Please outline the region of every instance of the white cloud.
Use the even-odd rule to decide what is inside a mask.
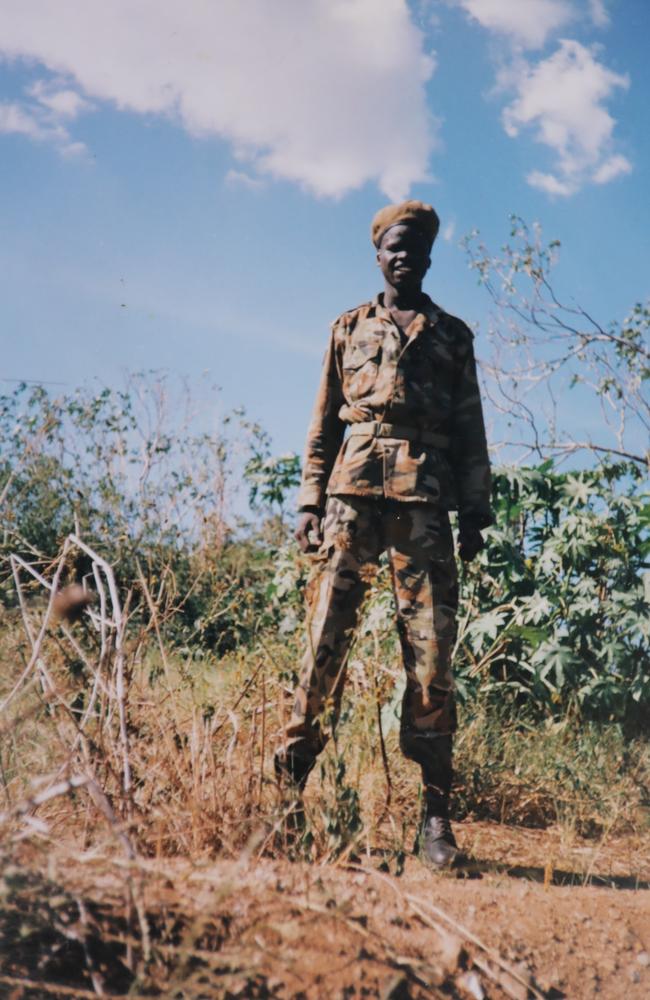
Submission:
[[[88,153],[88,149],[84,142],[78,141],[68,141],[60,147],[60,151],[63,156],[71,158],[76,157],[82,157]]]
[[[110,0],[60,0],[55,4],[3,0],[3,24],[0,50],[5,56],[39,61],[53,73],[66,75],[87,99],[108,101],[133,113],[170,115],[195,136],[218,136],[230,142],[237,156],[260,173],[295,181],[321,195],[339,196],[374,179],[390,198],[404,197],[413,183],[427,179],[429,158],[435,144],[436,124],[427,108],[425,84],[434,71],[434,60],[423,52],[423,36],[412,22],[406,0],[249,0]],[[385,141],[390,128],[399,129],[400,143]]]
[[[39,79],[26,89],[25,99],[0,103],[0,133],[22,135],[34,141],[47,143],[55,146],[60,154],[66,157],[74,157],[82,155],[88,152],[83,142],[73,140],[67,125],[83,112],[91,109],[92,105],[75,91],[61,84],[60,80],[54,78],[50,80]]]
[[[26,113],[20,105],[16,102],[2,102],[0,105],[0,132],[11,134],[22,134],[35,139],[41,139],[39,123],[33,117]]]
[[[55,145],[60,153],[67,157],[79,156],[87,152],[84,143],[73,141],[68,130],[49,114],[43,112],[38,105],[32,105],[23,102],[13,101],[11,102],[0,102],[0,133],[5,134],[23,135],[33,141],[49,143]]]
[[[570,0],[457,0],[470,17],[486,29],[508,37],[516,45],[532,49],[542,47],[550,35],[566,25],[576,15]]]
[[[223,182],[232,187],[239,187],[251,190],[258,190],[265,187],[265,182],[262,178],[252,176],[243,171],[232,169],[227,171]]]
[[[595,183],[600,184],[605,184],[619,176],[627,175],[633,170],[632,165],[628,159],[623,155],[617,154],[604,161],[595,171],[592,178]]]
[[[588,182],[603,184],[632,170],[629,160],[612,150],[615,120],[604,105],[615,91],[629,87],[629,77],[612,72],[600,62],[595,52],[575,40],[560,39],[557,52],[534,63],[522,50],[540,48],[570,22],[588,17],[596,27],[604,27],[610,22],[605,0],[446,0],[463,8],[470,18],[506,43],[500,52],[495,87],[491,95],[514,92],[514,98],[501,114],[506,133],[512,137],[531,130],[536,141],[550,148],[557,155],[554,171],[532,170],[526,178],[530,185],[553,196],[570,196]]]
[[[624,157],[616,158],[615,172],[606,165],[612,162],[612,137],[615,121],[603,103],[616,91],[629,87],[628,77],[611,71],[598,61],[593,51],[572,40],[562,40],[556,53],[532,66],[524,63],[520,66],[515,100],[504,109],[502,119],[507,134],[514,137],[525,129],[532,129],[535,140],[551,149],[556,154],[556,168],[553,174],[543,174],[535,170],[528,179],[534,186],[555,194],[570,194],[579,189],[586,180],[605,177],[597,183],[603,183],[626,170],[620,166]]]
[[[456,225],[455,220],[452,219],[447,223],[443,229],[442,236],[443,240],[447,242],[451,242],[455,234],[456,229]]]
[[[47,109],[58,118],[72,120],[78,117],[82,112],[86,112],[92,109],[92,104],[86,100],[78,92],[66,87],[59,87],[56,80],[49,81],[37,80],[27,91],[42,107]]]
[[[551,173],[546,173],[536,170],[529,173],[526,179],[529,185],[552,196],[561,196],[565,197],[574,193],[576,189],[573,184],[561,180]]]
[[[589,0],[589,10],[593,23],[598,27],[605,27],[609,24],[610,18],[604,0]]]

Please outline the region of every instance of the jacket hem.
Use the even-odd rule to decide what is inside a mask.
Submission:
[[[375,500],[384,499],[391,500],[403,503],[427,503],[442,509],[451,510],[456,510],[458,505],[454,502],[441,502],[440,499],[433,496],[419,495],[404,495],[388,493],[380,489],[373,490],[350,487],[336,488],[327,491],[327,496],[357,496]]]

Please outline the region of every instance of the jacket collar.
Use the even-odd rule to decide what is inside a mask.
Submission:
[[[422,293],[421,307],[409,327],[411,337],[427,327],[432,328],[444,312],[436,305],[426,293]],[[388,308],[384,306],[384,297],[383,292],[379,292],[374,298],[371,303],[374,313],[376,317],[385,319],[392,323],[394,322]]]
[[[434,303],[426,293],[422,293],[421,307],[418,312],[418,316],[423,316],[429,323],[434,324],[442,314],[443,310]],[[391,319],[391,315],[388,309],[384,305],[384,293],[380,291],[371,301],[376,316],[387,319]]]

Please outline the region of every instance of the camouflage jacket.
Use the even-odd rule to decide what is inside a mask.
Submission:
[[[405,501],[428,501],[449,509],[458,509],[461,516],[480,527],[490,524],[490,469],[471,331],[462,321],[442,311],[425,295],[423,308],[403,335],[379,296],[372,301],[342,314],[333,324],[307,440],[298,506],[322,508],[327,494],[385,497]],[[361,433],[345,436],[347,424],[374,421],[412,430],[415,440]],[[437,443],[424,443],[433,436]],[[360,406],[370,415],[359,414]],[[421,431],[425,441],[416,438]]]

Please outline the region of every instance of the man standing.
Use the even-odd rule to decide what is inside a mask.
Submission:
[[[296,536],[303,551],[319,550],[308,592],[307,647],[284,744],[275,757],[276,771],[298,797],[336,719],[345,679],[347,653],[371,573],[382,551],[388,552],[406,680],[400,731],[401,752],[421,766],[426,795],[419,847],[433,866],[451,865],[458,851],[449,821],[448,804],[452,778],[452,737],[456,724],[451,665],[458,598],[457,575],[448,509],[459,510],[459,555],[470,561],[484,545],[480,530],[493,522],[490,507],[490,470],[471,334],[467,326],[438,307],[421,289],[440,222],[433,208],[415,200],[384,208],[372,219],[371,234],[385,288],[375,299],[341,315],[333,325],[306,445]]]

